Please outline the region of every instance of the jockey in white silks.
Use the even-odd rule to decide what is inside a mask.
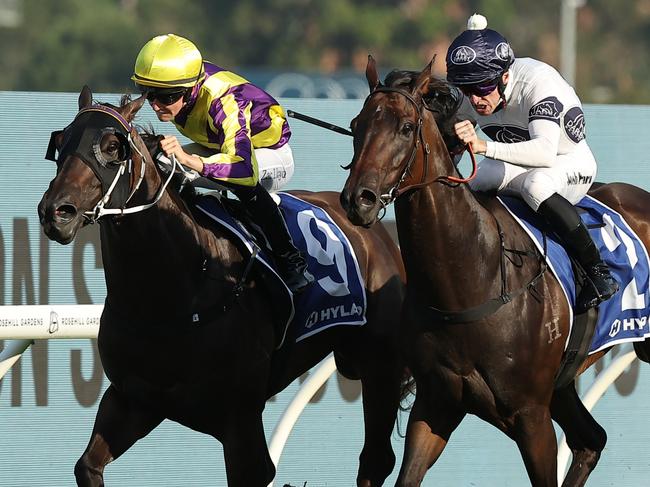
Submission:
[[[470,184],[475,191],[492,191],[521,198],[551,226],[568,252],[584,269],[593,285],[585,285],[577,299],[576,312],[582,312],[608,299],[618,290],[618,286],[573,205],[585,196],[595,178],[598,166],[585,138],[585,120],[580,100],[573,89],[554,68],[542,62],[528,58],[516,59],[508,42],[501,34],[488,28],[485,17],[475,14],[468,20],[468,29],[459,35],[449,47],[446,58],[448,82],[460,89],[464,96],[458,114],[460,122],[455,125],[455,133],[463,143],[470,145],[474,152],[486,156],[480,161],[476,177]],[[478,139],[475,129],[476,123],[491,140]]]

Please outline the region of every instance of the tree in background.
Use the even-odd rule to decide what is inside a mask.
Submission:
[[[561,0],[542,2],[531,0],[436,0],[203,0],[181,2],[167,0],[10,0],[21,9],[22,24],[15,26],[0,26],[3,53],[0,59],[0,89],[32,91],[76,91],[86,82],[96,91],[117,92],[132,91],[130,77],[135,57],[141,46],[154,35],[173,32],[193,40],[207,59],[230,69],[262,68],[271,70],[331,73],[364,70],[368,53],[372,53],[385,69],[397,68],[420,69],[437,53],[436,73],[444,76],[444,55],[451,40],[464,29],[466,20],[473,12],[480,12],[488,18],[490,27],[500,31],[509,39],[517,56],[532,56],[559,67],[559,16]],[[650,65],[646,62],[650,33],[650,0],[589,0],[578,12],[578,44],[577,89],[585,102],[650,103]]]

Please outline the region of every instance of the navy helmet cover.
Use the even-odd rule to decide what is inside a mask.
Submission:
[[[508,42],[501,34],[491,29],[486,28],[478,30],[466,30],[454,40],[448,49],[446,57],[447,79],[453,85],[465,85],[478,84],[496,79],[509,69],[515,58],[513,51]]]

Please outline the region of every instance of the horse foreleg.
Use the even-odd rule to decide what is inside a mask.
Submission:
[[[641,360],[647,363],[650,363],[650,338],[643,341],[634,342],[633,344],[637,357]]]
[[[228,419],[225,434],[220,438],[223,446],[227,477],[229,487],[265,487],[275,478],[275,468],[268,451],[263,427],[261,409],[260,411],[247,414],[239,413]]]
[[[439,404],[434,401],[425,402],[422,398],[423,394],[422,388],[418,388],[416,399],[410,414],[405,443],[404,455],[398,478],[396,482],[396,487],[419,487],[426,473],[439,457],[444,449],[452,432],[456,429],[466,414],[459,409],[455,411]]]
[[[392,358],[389,350],[377,350],[376,348],[371,350],[377,359],[365,361],[362,371],[362,395],[364,415],[365,435],[364,445],[361,453],[357,478],[357,487],[381,487],[394,468],[396,458],[391,443],[391,437],[399,407],[400,395],[400,387],[403,370],[396,356]]]
[[[555,391],[551,405],[551,413],[553,418],[561,427],[565,433],[567,444],[572,452],[572,462],[562,485],[564,487],[579,487],[584,486],[590,474],[595,467],[605,446],[607,438],[606,432],[595,420],[583,404],[576,392],[574,382],[567,386]]]
[[[549,408],[544,406],[535,405],[522,408],[514,414],[512,426],[507,430],[507,434],[516,441],[526,467],[532,487],[557,487],[557,474],[556,470],[557,458],[557,447],[555,434],[552,423]]]
[[[149,433],[162,421],[163,417],[145,410],[134,408],[132,404],[123,398],[111,384],[104,394],[99,406],[90,440],[83,454],[76,464],[74,469],[77,485],[81,487],[104,487],[103,472],[106,465],[117,458],[132,446],[135,442]]]

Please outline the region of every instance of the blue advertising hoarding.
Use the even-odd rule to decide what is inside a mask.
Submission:
[[[54,164],[43,159],[50,132],[66,125],[77,111],[77,93],[0,93],[0,102],[4,109],[0,129],[0,304],[79,304],[102,303],[104,296],[103,273],[96,227],[87,228],[67,247],[46,240],[37,221],[36,206],[54,172]],[[0,383],[0,487],[73,486],[73,466],[87,444],[98,402],[107,385],[92,340],[53,341],[38,342]],[[358,383],[334,375],[312,401],[297,424],[282,455],[275,484],[316,487],[353,485],[362,441],[363,423]],[[133,486],[189,486],[226,485],[221,447],[215,440],[167,421],[106,469],[106,485]],[[595,407],[594,416],[609,433],[609,441],[589,486],[643,486],[650,471],[650,461],[644,451],[650,439],[650,426],[644,419],[650,394],[650,370],[635,361]],[[469,416],[455,433],[438,463],[429,473],[423,485],[464,486],[521,486],[529,483],[515,444],[489,425]],[[641,133],[650,120],[650,108],[626,106],[586,106],[588,139],[600,164],[598,181],[626,181],[650,190],[650,143]],[[340,166],[349,163],[352,151],[350,138],[299,121],[291,120],[296,171],[288,189],[340,190],[347,174]],[[281,100],[285,107],[346,127],[361,107],[362,100],[286,99]],[[268,403],[265,418],[267,437],[301,383],[297,381]],[[137,121],[144,125],[151,123],[158,133],[175,133],[172,126],[159,123],[146,106]],[[614,357],[610,356],[584,374],[580,382],[583,391]],[[402,414],[392,439],[399,459],[402,449],[406,415]],[[96,94],[98,100],[117,103],[118,95]],[[174,360],[183,360],[182,354],[192,351],[179,351]],[[395,482],[395,471],[386,483]],[[232,407],[237,407],[237,398],[232,397]]]

